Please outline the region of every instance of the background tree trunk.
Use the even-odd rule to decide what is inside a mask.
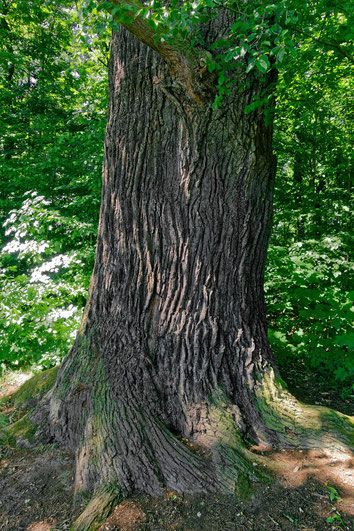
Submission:
[[[218,110],[212,110],[213,93],[203,88],[203,69],[195,71],[191,90],[183,90],[160,57],[125,30],[113,34],[109,83],[109,116],[106,136],[102,202],[96,257],[89,298],[80,332],[73,348],[63,365],[51,399],[51,426],[56,439],[70,445],[77,453],[76,489],[90,489],[116,480],[125,493],[135,489],[157,494],[166,486],[185,492],[234,488],[235,473],[225,473],[225,467],[237,459],[235,455],[214,450],[217,440],[233,437],[235,446],[244,436],[258,443],[277,440],[275,433],[266,427],[255,402],[254,384],[274,361],[268,344],[263,292],[263,278],[272,218],[272,199],[275,162],[272,152],[272,126],[266,126],[260,110],[244,115],[244,109],[272,79],[261,82],[255,78],[246,86],[245,76],[240,70],[238,82]]]

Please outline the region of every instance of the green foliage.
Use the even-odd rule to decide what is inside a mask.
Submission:
[[[280,363],[285,365],[295,360],[323,374],[330,386],[343,385],[350,389],[354,374],[352,316],[353,306],[352,278],[353,274],[350,206],[351,202],[350,181],[352,138],[350,127],[352,116],[351,95],[353,86],[349,58],[328,46],[314,49],[317,41],[303,35],[298,60],[290,59],[279,75],[277,111],[275,127],[275,148],[278,158],[278,168],[276,184],[274,229],[268,259],[266,290],[269,319],[271,344]],[[328,33],[340,31],[337,26],[340,15],[334,12],[331,16],[322,21]]]
[[[328,523],[334,523],[335,521],[340,522],[338,523],[344,527],[345,525],[342,519],[339,514],[336,513],[326,519],[327,524]]]
[[[49,6],[38,0],[30,3],[22,1],[14,3],[1,0],[2,23],[0,31],[0,97],[2,104],[0,112],[0,126],[2,133],[0,152],[3,162],[0,167],[0,218],[5,219],[8,211],[19,206],[26,191],[35,190],[39,193],[67,204],[67,192],[82,196],[91,190],[95,196],[100,186],[101,163],[96,154],[97,149],[102,149],[106,101],[106,70],[96,66],[97,60],[103,57],[101,51],[79,45],[78,37],[84,30],[77,23],[73,29],[71,23],[73,12],[65,4]],[[81,207],[89,207],[89,213],[93,212],[90,201],[82,202]]]
[[[56,3],[0,0],[0,97],[3,104],[0,111],[2,138],[0,142],[0,221],[5,224],[1,230],[0,274],[2,289],[0,296],[0,363],[4,367],[34,366],[43,369],[57,363],[70,347],[81,316],[92,266],[100,195],[100,180],[106,108],[107,61],[109,32],[116,20],[129,24],[139,15],[152,28],[158,41],[187,46],[192,50],[206,45],[199,28],[208,18],[219,16],[221,7],[230,11],[230,26],[226,34],[209,43],[209,70],[217,73],[218,91],[213,107],[218,106],[236,79],[235,72],[241,67],[251,76],[262,77],[275,67],[279,70],[275,139],[278,167],[276,184],[274,229],[269,253],[266,288],[271,344],[281,366],[297,359],[327,376],[332,385],[350,386],[353,375],[353,333],[350,327],[353,293],[350,286],[352,273],[349,206],[352,103],[353,83],[350,71],[352,56],[350,3],[321,0],[305,3],[295,0],[278,0],[274,3],[203,0],[188,2],[152,0],[148,2],[101,2],[81,0],[74,6],[66,0]],[[272,105],[273,93],[263,93],[245,108],[246,113]]]
[[[331,502],[340,501],[341,499],[339,495],[337,490],[333,487],[327,484],[326,487],[328,490],[330,494],[330,500]]]
[[[110,12],[112,20],[106,19],[106,24],[113,26],[115,20],[129,26],[138,18],[144,20],[154,33],[155,42],[167,42],[174,46],[194,48],[207,46],[212,53],[208,60],[209,72],[216,71],[218,76],[218,90],[214,103],[214,108],[219,106],[223,97],[238,78],[237,72],[240,67],[254,76],[263,76],[275,67],[281,70],[294,56],[298,62],[303,56],[303,40],[307,39],[311,43],[307,48],[308,56],[315,55],[322,49],[330,49],[335,58],[353,60],[351,37],[351,10],[349,2],[335,3],[331,0],[319,0],[309,3],[305,3],[298,0],[277,0],[272,3],[256,0],[249,2],[239,2],[239,0],[195,0],[191,2],[152,0],[137,2],[133,0],[123,1],[104,1],[97,7],[95,0],[86,0],[83,4],[83,13],[98,15],[99,10]],[[205,43],[201,29],[205,22],[213,18],[218,18],[222,12],[229,12],[229,28],[225,33],[218,35],[212,43]],[[250,112],[260,106],[273,106],[272,93],[268,92],[256,104],[252,103],[246,110]],[[101,20],[98,25],[105,25]]]
[[[80,22],[76,9],[68,2],[52,5],[35,0],[31,2],[2,0],[0,24],[0,98],[2,102],[0,113],[0,126],[3,134],[0,143],[0,221],[4,223],[0,235],[1,239],[0,270],[2,289],[0,296],[0,325],[3,332],[0,338],[0,364],[7,367],[35,364],[39,368],[48,367],[58,362],[67,351],[73,339],[85,300],[89,276],[92,269],[98,215],[106,106],[106,94],[108,34],[90,37],[84,45],[82,37],[87,36],[87,27]]]
[[[287,514],[284,514],[285,518],[287,518],[296,528],[298,525],[298,520],[293,517]]]
[[[353,352],[353,337],[351,333],[351,327],[353,307],[349,287],[348,265],[343,262],[343,256],[348,250],[348,241],[327,237],[320,241],[310,240],[295,243],[289,246],[271,246],[268,258],[267,280],[265,286],[270,329],[269,333],[271,344],[279,361],[285,364],[293,359],[305,361],[306,365],[322,372],[350,385],[354,375]]]
[[[0,257],[3,266],[0,272],[3,289],[0,296],[0,325],[3,331],[0,340],[0,358],[9,366],[34,363],[39,363],[39,368],[48,367],[57,363],[70,346],[81,317],[81,309],[86,297],[88,278],[92,264],[94,226],[74,218],[66,218],[56,210],[52,210],[50,202],[35,192],[25,194],[27,197],[19,209],[12,211],[4,224],[7,229],[5,235],[11,238],[3,248]],[[81,239],[87,242],[86,246],[81,244]]]

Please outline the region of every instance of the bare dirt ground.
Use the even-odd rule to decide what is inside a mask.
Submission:
[[[272,453],[271,458],[279,461],[279,476],[272,484],[259,486],[247,499],[240,500],[233,496],[208,496],[188,497],[169,492],[159,498],[137,495],[120,503],[99,530],[144,531],[273,531],[299,530],[303,531],[354,530],[354,462],[349,454],[333,455],[319,451],[306,452],[294,451]],[[71,456],[55,445],[50,445],[31,450],[4,449],[0,455],[0,529],[8,531],[32,531],[67,530],[83,508],[72,508],[73,461]],[[333,405],[331,399],[331,393],[322,396],[319,390],[315,400],[349,414],[350,403],[333,396]],[[7,382],[2,394],[14,393],[19,384]],[[301,388],[302,395],[306,394],[306,385]],[[309,396],[314,396],[313,384]]]

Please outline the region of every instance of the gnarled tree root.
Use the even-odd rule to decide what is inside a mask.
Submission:
[[[320,449],[326,449],[347,452],[354,449],[354,418],[326,407],[303,404],[287,391],[282,382],[275,377],[274,371],[270,370],[263,378],[262,382],[255,387],[255,394],[257,398],[257,406],[267,427],[276,433],[278,441],[277,446],[281,448]]]
[[[234,493],[241,497],[254,488],[257,482],[268,482],[274,473],[279,473],[279,464],[267,456],[267,450],[278,448],[325,449],[348,456],[348,451],[353,448],[354,419],[325,407],[307,406],[297,401],[270,372],[254,390],[258,406],[265,424],[263,444],[249,448],[243,439],[241,411],[220,392],[215,393],[209,404],[192,405],[188,415],[194,416],[192,437],[188,439],[174,435],[166,425],[133,407],[116,404],[114,412],[97,411],[87,418],[85,436],[78,452],[76,479],[76,490],[91,491],[93,478],[101,485],[110,474],[117,479],[124,497],[138,490],[154,495],[162,495],[166,488],[183,494],[210,493]],[[266,437],[270,429],[278,439],[276,447],[270,443],[266,445]]]
[[[70,531],[95,531],[104,523],[111,513],[116,505],[122,501],[123,497],[122,491],[116,483],[113,483],[101,488],[96,491],[85,509],[70,528]]]

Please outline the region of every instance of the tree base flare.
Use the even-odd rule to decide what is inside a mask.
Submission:
[[[9,444],[11,434],[11,445],[22,445],[27,438],[30,445],[36,444],[33,436],[37,429],[43,432],[49,425],[52,437],[71,448],[76,455],[75,496],[77,501],[87,496],[92,499],[72,529],[97,529],[117,503],[135,491],[155,495],[164,495],[166,490],[184,494],[218,493],[235,494],[239,499],[251,496],[256,485],[269,482],[283,467],[274,449],[323,450],[344,462],[348,460],[349,450],[353,447],[354,419],[325,407],[303,405],[287,392],[271,370],[254,388],[259,411],[266,427],[263,440],[254,444],[244,439],[246,421],[239,409],[220,390],[216,391],[207,403],[191,404],[186,416],[186,423],[190,436],[174,433],[166,423],[134,407],[112,400],[103,379],[91,395],[91,402],[77,426],[79,430],[77,437],[73,437],[67,424],[59,393],[54,389],[41,399],[36,410],[4,429],[3,445]],[[279,440],[276,447],[265,440],[269,431]],[[38,427],[39,419],[44,423]]]
[[[14,422],[12,421],[3,427],[0,434],[0,444],[9,448],[31,448],[36,446],[41,443],[45,443],[49,442],[49,428],[44,422],[42,426],[42,418],[47,418],[48,403],[44,397],[54,386],[59,367],[55,367],[36,374],[21,385],[19,389],[11,395],[3,398],[0,402],[2,415],[9,418],[17,418],[18,420]],[[43,409],[43,413],[37,421],[36,414],[32,419],[32,414],[34,409],[38,412]],[[42,399],[43,401],[42,408],[40,406]]]
[[[219,390],[215,391],[207,403],[191,404],[185,415],[185,433],[176,433],[163,421],[125,401],[121,402],[111,396],[109,387],[101,377],[99,386],[91,387],[91,403],[80,420],[78,439],[61,420],[69,416],[61,397],[54,389],[51,402],[50,422],[53,434],[59,441],[71,443],[76,453],[76,469],[75,492],[92,492],[109,483],[117,481],[125,497],[137,491],[153,495],[162,495],[166,489],[185,494],[210,493],[240,493],[250,487],[253,482],[266,482],[278,468],[262,455],[276,448],[321,449],[326,448],[346,455],[353,446],[353,419],[327,408],[302,404],[287,392],[271,369],[254,388],[257,405],[264,423],[264,429],[257,441],[245,441],[244,435],[247,419],[242,416],[240,409]]]

